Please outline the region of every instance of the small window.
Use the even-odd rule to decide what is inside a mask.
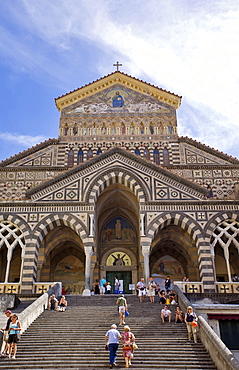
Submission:
[[[74,165],[74,151],[71,149],[68,154],[68,163],[67,163],[69,167],[73,167]]]
[[[155,148],[154,151],[153,155],[154,163],[158,165],[160,164],[159,152],[158,149]]]
[[[77,163],[78,164],[83,162],[83,152],[81,148],[78,152]]]
[[[163,152],[163,164],[164,166],[168,166],[170,164],[169,161],[169,153],[166,147],[165,149],[164,147]]]

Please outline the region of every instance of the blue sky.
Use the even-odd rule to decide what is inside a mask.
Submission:
[[[113,63],[117,61],[123,64],[121,71],[172,92],[183,97],[181,106],[178,111],[179,135],[188,136],[218,150],[239,158],[239,0],[96,0],[11,0],[0,2],[0,160],[5,159],[49,138],[58,138],[59,113],[53,99],[102,77],[114,71]]]

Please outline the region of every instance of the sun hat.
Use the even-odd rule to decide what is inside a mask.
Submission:
[[[13,313],[9,310],[8,310],[4,313],[6,314],[7,313],[11,314]]]

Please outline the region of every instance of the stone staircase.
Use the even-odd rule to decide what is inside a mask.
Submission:
[[[69,306],[66,312],[46,311],[34,322],[22,336],[18,346],[17,359],[0,358],[0,369],[18,369],[47,369],[70,369],[81,370],[89,368],[93,370],[109,368],[108,353],[104,348],[104,335],[113,323],[118,324],[118,315],[116,303],[116,296],[94,296],[90,297],[74,296],[67,297]],[[157,303],[152,304],[149,302],[139,303],[138,297],[130,295],[127,297],[130,315],[126,318],[126,322],[130,327],[135,336],[139,349],[135,351],[131,368],[137,370],[155,369],[186,370],[217,370],[215,366],[200,341],[196,344],[187,340],[187,330],[184,323],[162,323],[160,319],[160,311],[163,307]],[[117,364],[119,369],[126,366],[119,346]],[[171,311],[174,312],[176,306],[170,306]]]

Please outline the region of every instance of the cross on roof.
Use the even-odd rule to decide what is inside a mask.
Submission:
[[[119,71],[119,67],[123,65],[121,64],[117,61],[116,64],[114,64],[112,65],[117,67],[117,71]]]

